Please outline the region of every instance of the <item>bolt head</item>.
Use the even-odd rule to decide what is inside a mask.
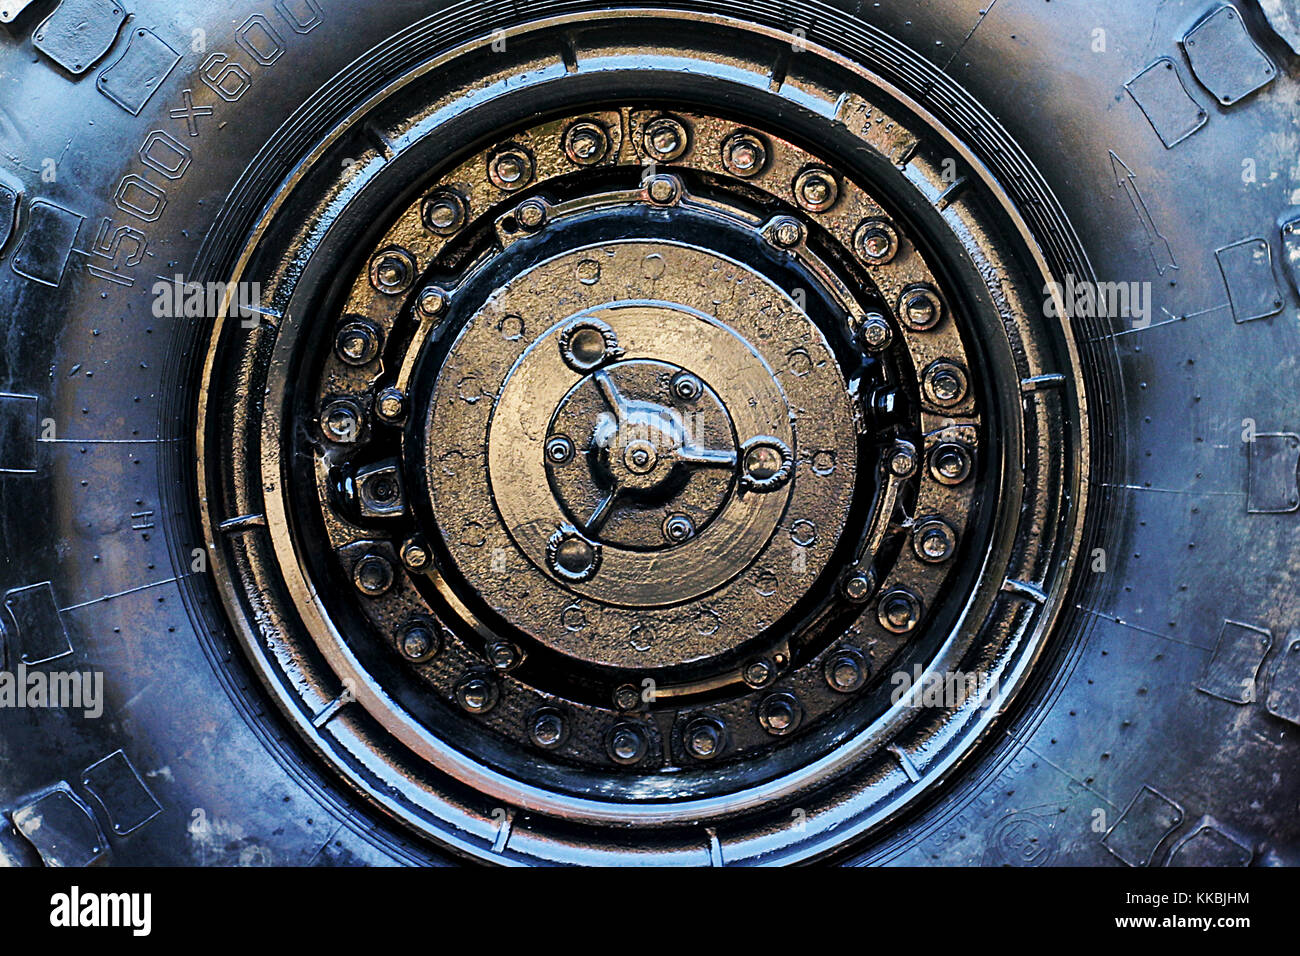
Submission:
[[[401,420],[405,412],[405,397],[401,390],[395,387],[388,387],[381,390],[376,397],[375,410],[378,416],[386,422],[395,422]]]
[[[794,191],[797,202],[805,209],[812,212],[822,212],[834,205],[838,197],[838,184],[833,173],[823,167],[809,167],[799,173],[794,182]]]
[[[562,528],[553,534],[548,544],[548,561],[553,572],[566,581],[575,582],[584,581],[594,574],[599,564],[601,552],[600,545],[589,541],[572,529]]]
[[[963,447],[954,443],[944,443],[937,446],[931,456],[930,467],[931,473],[936,480],[945,485],[958,485],[968,477],[971,467],[970,455]]]
[[[790,217],[781,217],[772,226],[771,234],[773,242],[781,248],[790,248],[795,246],[802,240],[804,232],[802,224]]]
[[[647,193],[652,201],[662,205],[671,203],[677,199],[679,191],[677,182],[670,176],[653,176],[647,184]]]
[[[444,236],[453,234],[463,226],[467,217],[466,202],[457,194],[449,190],[443,190],[433,194],[425,201],[422,211],[424,224],[434,232]]]
[[[544,709],[534,715],[530,729],[530,738],[535,745],[543,749],[553,749],[561,745],[567,735],[567,726],[564,716],[558,711],[550,709]]]
[[[612,759],[619,764],[628,765],[640,762],[648,753],[649,742],[645,731],[637,725],[625,723],[614,726],[607,740],[607,748]]]
[[[342,323],[336,333],[335,350],[340,360],[351,366],[362,366],[374,360],[380,352],[381,337],[378,329],[368,321],[360,319],[352,319]]]
[[[769,445],[759,445],[749,450],[746,455],[744,464],[747,474],[752,478],[759,480],[766,480],[776,475],[782,467],[783,461],[780,451]]]
[[[693,537],[696,530],[693,522],[688,515],[681,514],[671,514],[664,520],[663,533],[666,540],[672,543],[681,543]]]
[[[878,606],[878,618],[882,626],[894,633],[903,633],[911,630],[919,622],[921,610],[920,603],[916,596],[901,588],[896,588],[883,595]]]
[[[659,161],[667,161],[679,158],[685,151],[688,139],[685,127],[678,121],[669,117],[661,117],[646,124],[643,136],[643,144],[647,153]]]
[[[889,452],[887,458],[887,465],[890,472],[898,478],[908,478],[914,474],[918,465],[917,453],[914,446],[906,442],[899,442]]]
[[[360,408],[351,399],[338,399],[327,404],[320,415],[321,427],[325,437],[334,442],[344,444],[354,443],[360,440],[363,428]]]
[[[522,660],[521,652],[513,643],[506,641],[496,641],[487,645],[486,652],[488,659],[494,668],[501,671],[507,671],[517,666]]]
[[[879,265],[889,262],[897,252],[898,243],[897,234],[891,224],[881,219],[866,220],[858,227],[854,237],[855,250],[866,263]]]
[[[856,650],[844,649],[826,659],[824,670],[826,680],[832,690],[842,693],[850,693],[860,688],[865,682],[867,668],[865,660]]]
[[[859,330],[859,340],[865,348],[872,351],[881,351],[889,345],[893,336],[892,330],[887,320],[881,314],[871,313],[864,318]]]
[[[423,570],[431,564],[431,555],[429,550],[423,542],[415,538],[405,540],[399,551],[403,564],[410,570],[419,571]]]
[[[785,735],[793,731],[799,723],[802,716],[802,709],[793,695],[782,693],[769,695],[761,702],[758,709],[758,718],[760,723],[767,732],[775,736]]]
[[[393,295],[403,292],[415,280],[415,264],[409,253],[398,249],[390,249],[379,253],[372,258],[369,271],[369,277],[372,285],[383,294]]]
[[[545,447],[546,460],[553,464],[565,464],[573,458],[575,451],[575,447],[571,439],[562,435],[556,435],[547,440]]]
[[[400,647],[404,656],[412,660],[423,660],[435,654],[439,648],[439,642],[436,633],[427,625],[423,623],[416,623],[407,627],[402,633],[400,641]]]
[[[386,593],[391,587],[394,581],[394,570],[387,558],[380,554],[372,552],[361,557],[354,566],[353,575],[354,584],[361,593],[370,597],[375,597]]]
[[[757,660],[747,665],[744,671],[744,682],[752,687],[760,687],[769,682],[775,672],[772,666],[767,660]]]
[[[717,721],[709,718],[696,718],[687,724],[683,732],[683,744],[687,752],[696,759],[707,760],[716,757],[725,746],[725,734],[721,724]]]
[[[863,603],[868,600],[875,589],[874,575],[869,571],[858,571],[849,575],[844,581],[842,589],[845,596],[851,603]]]
[[[491,710],[498,700],[499,690],[495,682],[484,676],[470,676],[459,683],[455,690],[455,697],[462,708],[470,713],[481,714]]]
[[[623,711],[635,710],[641,702],[640,694],[636,686],[632,684],[624,684],[617,687],[613,694],[613,700],[616,708]]]
[[[531,180],[533,173],[533,162],[529,155],[517,147],[509,147],[500,151],[490,158],[488,164],[489,178],[498,188],[509,192],[521,189]]]
[[[519,205],[515,212],[516,221],[523,227],[530,230],[538,228],[545,223],[547,216],[547,208],[541,200],[529,199]]]
[[[936,518],[918,523],[913,533],[913,548],[919,558],[928,563],[938,563],[946,560],[952,555],[956,544],[956,532],[945,522]]]
[[[690,402],[697,400],[703,393],[703,385],[699,378],[687,372],[680,372],[672,378],[671,389],[674,396],[681,401]]]
[[[899,311],[902,321],[912,328],[921,331],[933,328],[939,321],[942,316],[942,308],[936,295],[927,287],[914,287],[904,291],[901,298]]]
[[[767,150],[762,140],[752,133],[742,131],[731,135],[723,144],[723,166],[734,175],[744,178],[752,177],[761,172],[766,164]]]
[[[965,398],[967,390],[967,382],[965,373],[959,366],[945,360],[940,360],[933,363],[922,376],[922,384],[927,398],[936,405],[947,407],[957,404]]]
[[[608,149],[608,138],[603,128],[597,124],[589,121],[580,121],[569,128],[565,137],[564,150],[570,160],[581,165],[589,165],[600,161],[605,155]]]

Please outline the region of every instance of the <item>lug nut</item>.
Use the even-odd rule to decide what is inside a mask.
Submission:
[[[557,435],[547,440],[545,447],[545,453],[547,460],[553,464],[564,464],[572,459],[575,451],[574,443],[567,436]]]
[[[428,286],[420,292],[417,303],[418,310],[425,316],[434,317],[440,314],[446,309],[449,300],[447,294],[442,288],[435,286]]]
[[[500,671],[508,671],[518,666],[522,661],[522,655],[518,647],[509,641],[495,641],[488,644],[485,649],[487,658],[494,668]]]
[[[519,205],[515,211],[515,219],[520,226],[528,230],[534,230],[542,226],[547,218],[547,208],[544,202],[538,199],[529,199]]]
[[[486,713],[496,704],[499,697],[499,690],[494,680],[482,675],[472,675],[463,679],[455,688],[455,696],[457,701],[465,711],[476,714]]]
[[[620,723],[612,729],[607,739],[607,750],[614,761],[623,765],[631,765],[640,762],[647,754],[649,747],[648,735],[640,726],[630,723]]]
[[[914,474],[918,466],[918,456],[915,448],[910,442],[898,441],[887,454],[887,466],[891,474],[899,478],[908,478]]]
[[[937,324],[942,316],[942,306],[934,291],[925,286],[913,286],[904,290],[900,298],[899,312],[901,320],[910,327],[919,331],[929,330]]]
[[[335,351],[340,360],[351,366],[362,366],[374,360],[380,352],[382,336],[378,328],[368,320],[357,318],[351,318],[341,324],[336,334]]]
[[[544,708],[533,715],[529,732],[530,738],[534,745],[542,749],[551,750],[561,746],[567,737],[568,732],[567,723],[562,712],[552,708]]]
[[[768,733],[778,737],[794,731],[802,718],[802,709],[795,697],[787,692],[768,695],[758,706],[758,721]]]
[[[791,217],[780,217],[772,223],[769,234],[773,243],[782,248],[791,248],[797,245],[803,239],[804,231],[802,224],[797,220]]]
[[[488,163],[488,172],[490,180],[499,188],[505,191],[516,191],[526,186],[533,176],[533,162],[531,157],[519,147],[509,146],[499,151],[491,157]]]
[[[362,556],[355,565],[353,571],[354,584],[361,593],[374,598],[387,592],[394,582],[394,570],[387,558],[377,552],[371,552]]]
[[[870,219],[863,222],[856,231],[854,237],[854,247],[860,258],[868,264],[880,265],[889,262],[896,255],[898,244],[897,234],[891,224],[882,219]]]
[[[725,731],[721,723],[715,719],[706,717],[692,719],[684,728],[682,741],[685,749],[692,757],[702,760],[712,759],[719,754],[725,745]]]
[[[416,265],[411,255],[403,249],[388,249],[377,254],[371,261],[369,275],[372,285],[380,292],[391,295],[399,294],[407,289],[416,277]]]
[[[838,198],[838,184],[833,174],[823,167],[813,166],[805,169],[798,174],[794,181],[793,189],[797,202],[805,209],[811,212],[823,212],[832,207]]]
[[[960,484],[968,477],[971,469],[971,458],[969,452],[961,445],[947,441],[936,446],[930,456],[930,472],[937,482],[950,486]]]
[[[440,648],[440,642],[437,634],[430,626],[422,622],[416,622],[407,626],[403,631],[400,638],[400,649],[404,656],[413,661],[423,661],[435,655]]]
[[[430,551],[422,541],[416,538],[408,538],[400,547],[399,554],[404,566],[413,571],[422,571],[430,565],[431,561]]]
[[[561,528],[553,535],[548,543],[548,563],[555,574],[567,581],[578,582],[586,580],[594,574],[599,564],[601,549],[600,545],[589,541],[575,530]]]
[[[742,178],[750,178],[760,173],[766,164],[767,150],[761,139],[754,134],[747,131],[743,131],[732,134],[724,142],[722,148],[722,161],[725,168],[732,174]]]
[[[616,708],[622,711],[631,711],[637,709],[641,702],[640,692],[634,684],[624,684],[617,687],[613,694],[613,701]]]
[[[894,633],[904,633],[914,628],[920,619],[921,607],[919,599],[904,588],[894,588],[883,595],[878,606],[878,619],[882,626]]]
[[[405,415],[405,397],[402,391],[394,385],[381,390],[376,397],[374,407],[376,415],[382,420],[389,423],[399,422]]]
[[[678,121],[670,117],[659,117],[649,122],[644,129],[642,142],[645,152],[655,160],[665,162],[677,159],[685,152],[688,145],[688,135],[684,126]]]
[[[846,599],[855,604],[865,603],[874,591],[876,585],[874,574],[869,569],[864,571],[856,571],[845,578],[842,585],[842,591]]]
[[[679,184],[672,176],[658,175],[651,178],[646,184],[647,194],[654,203],[661,205],[667,205],[676,201],[680,194]]]
[[[948,407],[958,404],[965,398],[967,390],[967,381],[965,372],[961,367],[950,361],[941,359],[934,362],[923,373],[922,384],[926,397],[934,404],[943,407]]]
[[[827,682],[832,690],[842,693],[852,693],[864,685],[868,669],[866,661],[857,650],[846,648],[838,651],[827,658],[824,667],[824,674]]]
[[[880,313],[871,313],[865,316],[859,329],[859,339],[864,348],[870,351],[881,351],[888,347],[893,338],[893,333],[889,323]]]
[[[674,397],[685,402],[692,402],[698,399],[703,393],[703,386],[699,378],[687,372],[680,372],[673,377],[671,384],[671,390]]]
[[[465,200],[457,193],[451,190],[445,189],[436,192],[426,199],[422,207],[422,218],[425,226],[437,234],[445,236],[452,235],[463,227],[468,217],[468,209]]]
[[[326,438],[336,443],[349,444],[359,441],[362,433],[362,413],[359,405],[351,399],[337,399],[326,404],[321,413],[320,420],[322,431]]]
[[[770,662],[763,659],[752,662],[745,667],[743,674],[743,678],[746,684],[755,688],[760,687],[768,683],[773,676],[774,670]]]
[[[914,551],[918,558],[928,563],[939,563],[949,558],[955,549],[957,537],[954,529],[946,522],[937,518],[930,518],[917,523],[913,531],[912,542]]]
[[[674,544],[683,542],[693,537],[696,531],[693,521],[685,514],[672,514],[665,519],[663,527],[663,535],[667,541]]]
[[[584,120],[574,123],[567,131],[564,138],[564,152],[571,161],[580,165],[589,165],[599,162],[607,153],[609,146],[608,136],[603,127],[593,122]]]

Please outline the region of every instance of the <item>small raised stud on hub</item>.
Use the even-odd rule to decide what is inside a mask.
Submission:
[[[861,688],[865,682],[868,670],[867,662],[860,652],[851,648],[843,648],[828,657],[824,665],[824,673],[827,683],[831,689],[840,693],[851,693]]]
[[[352,317],[340,324],[335,340],[335,352],[340,360],[351,366],[363,366],[373,361],[379,354],[382,342],[382,333],[373,323],[366,319],[358,317]]]
[[[493,184],[504,191],[512,192],[524,188],[533,177],[533,161],[531,156],[521,148],[513,145],[502,148],[488,160],[488,175]]]
[[[424,202],[422,208],[422,220],[427,228],[439,235],[449,236],[457,232],[463,227],[468,217],[468,209],[465,200],[457,193],[447,188],[431,194]]]
[[[642,142],[645,152],[654,159],[661,162],[668,162],[677,159],[684,154],[689,144],[688,134],[682,123],[671,117],[664,116],[651,120],[644,128]]]
[[[684,748],[689,755],[700,760],[714,759],[724,748],[726,741],[725,728],[719,720],[709,717],[698,717],[691,720],[684,729],[682,739]]]
[[[630,723],[619,723],[611,730],[606,741],[608,753],[615,762],[624,765],[631,765],[640,762],[649,751],[649,740],[646,731],[638,725]]]
[[[767,147],[757,135],[747,131],[740,131],[729,136],[724,142],[722,148],[722,162],[727,171],[741,178],[750,178],[762,172],[767,160]]]
[[[608,135],[602,126],[592,121],[584,120],[572,124],[566,132],[563,145],[564,152],[571,161],[579,165],[592,165],[604,158],[609,148]]]
[[[938,518],[929,518],[917,523],[913,530],[912,541],[914,551],[919,559],[928,563],[940,563],[952,556],[956,546],[957,536],[955,530],[946,522]]]
[[[555,708],[543,708],[533,715],[529,729],[529,737],[534,745],[545,750],[552,750],[561,746],[568,737],[568,725],[563,713]]]
[[[892,225],[883,219],[871,219],[863,222],[856,230],[853,241],[855,250],[864,262],[875,265],[882,265],[892,260],[897,252],[898,246],[898,236]]]
[[[824,212],[834,205],[838,197],[838,184],[834,174],[824,167],[812,166],[801,171],[794,180],[793,188],[796,200],[801,207],[811,212]]]
[[[406,626],[401,633],[399,639],[399,646],[403,656],[412,661],[420,662],[430,659],[440,651],[441,643],[435,630],[425,622],[417,621]]]
[[[903,588],[893,588],[881,597],[878,607],[878,619],[882,626],[894,633],[904,633],[913,629],[920,620],[921,608],[919,599],[909,591]]]
[[[470,675],[463,679],[455,688],[455,697],[460,706],[469,713],[480,714],[490,711],[499,700],[499,688],[494,680],[484,675]]]
[[[774,437],[762,436],[747,441],[741,450],[742,475],[741,480],[742,486],[749,490],[763,492],[775,490],[787,483],[793,474],[793,454],[785,443]]]
[[[776,693],[768,696],[759,704],[758,719],[764,730],[775,736],[781,736],[791,733],[796,729],[802,718],[802,708],[794,696],[787,693]]]
[[[355,565],[353,571],[353,580],[358,591],[369,597],[379,596],[387,592],[394,583],[394,569],[387,558],[376,552],[371,552],[362,556]]]
[[[936,445],[930,457],[930,471],[935,480],[945,485],[953,486],[961,483],[969,476],[971,469],[971,459],[970,454],[965,447],[956,443],[947,442]]]

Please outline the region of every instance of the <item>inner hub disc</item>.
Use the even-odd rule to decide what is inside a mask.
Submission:
[[[446,547],[467,584],[514,626],[559,652],[604,666],[667,668],[732,650],[784,616],[821,573],[846,522],[856,475],[854,415],[844,379],[825,336],[783,291],[761,275],[717,253],[668,242],[627,241],[577,249],[540,264],[497,291],[453,343],[436,378],[427,424],[431,504]],[[542,331],[530,342],[501,335],[521,315]],[[569,540],[584,540],[589,560],[577,572],[557,559],[575,555]],[[803,542],[798,562],[791,560],[794,537]],[[830,453],[836,464],[812,469]],[[709,382],[689,371],[708,367]],[[672,300],[645,299],[650,289]]]

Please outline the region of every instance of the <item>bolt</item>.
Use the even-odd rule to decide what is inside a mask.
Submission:
[[[455,689],[455,697],[462,708],[468,712],[478,714],[484,713],[492,709],[499,697],[499,690],[494,681],[482,675],[471,675],[460,682]]]
[[[400,641],[400,648],[403,655],[412,660],[424,660],[436,654],[439,649],[439,639],[434,630],[425,623],[417,622],[407,626],[402,633]]]
[[[574,443],[567,436],[557,435],[547,440],[545,447],[545,455],[548,461],[554,464],[564,464],[571,460],[575,451]]]
[[[697,759],[706,760],[715,757],[725,746],[725,732],[721,723],[713,718],[699,717],[689,722],[684,729],[682,738],[684,747],[689,754]]]
[[[884,264],[891,260],[897,252],[898,243],[897,234],[891,224],[881,219],[865,220],[858,228],[854,237],[854,246],[860,257],[869,264]]]
[[[526,229],[533,230],[543,225],[547,217],[547,209],[545,203],[538,199],[528,199],[519,205],[515,212],[515,218],[519,225]]]
[[[564,150],[568,158],[575,163],[582,165],[590,165],[600,161],[605,155],[609,146],[607,134],[601,126],[593,122],[584,120],[573,124],[564,135]]]
[[[320,417],[321,427],[325,437],[334,442],[347,444],[356,442],[360,439],[362,431],[362,420],[360,407],[351,399],[338,399],[328,403],[323,409]]]
[[[575,531],[561,529],[554,534],[548,544],[548,560],[553,571],[560,577],[572,582],[584,581],[594,574],[598,566],[600,557],[600,546],[585,539]]]
[[[531,157],[520,148],[511,146],[501,150],[491,157],[488,164],[489,179],[499,188],[506,191],[515,191],[524,187],[533,177],[533,163]]]
[[[907,478],[914,474],[918,465],[918,459],[915,447],[910,442],[898,441],[887,454],[887,466],[891,474],[899,478]]]
[[[647,193],[650,199],[657,204],[666,205],[675,201],[679,195],[679,185],[673,177],[658,175],[651,178],[646,185]]]
[[[440,190],[429,197],[422,206],[422,217],[425,225],[434,232],[444,236],[454,234],[464,225],[468,216],[468,212],[465,201],[460,195],[450,190]]]
[[[823,212],[833,206],[838,196],[838,185],[833,173],[822,167],[815,166],[804,169],[796,176],[793,187],[796,199],[803,208],[812,212]]]
[[[417,538],[408,538],[400,547],[399,554],[404,566],[413,571],[420,571],[428,567],[431,562],[431,553],[425,544]]]
[[[415,262],[404,250],[392,249],[378,253],[371,261],[369,275],[372,285],[378,290],[386,294],[396,294],[405,290],[415,278]]]
[[[387,558],[376,552],[368,552],[356,562],[353,571],[354,584],[361,593],[374,598],[387,592],[394,582],[394,570]]]
[[[802,240],[804,233],[803,226],[799,221],[789,217],[780,217],[773,222],[770,231],[770,235],[773,242],[781,248],[790,248],[795,246]]]
[[[614,332],[607,325],[591,320],[581,320],[566,328],[560,337],[559,344],[562,356],[567,364],[576,371],[585,372],[590,371],[604,362],[607,358],[620,354]]]
[[[508,671],[518,666],[522,661],[522,655],[518,647],[507,641],[495,641],[488,644],[485,649],[487,658],[494,668],[500,671]]]
[[[693,537],[696,530],[693,521],[685,514],[671,514],[665,520],[663,526],[663,534],[666,540],[672,543],[681,543]]]
[[[659,117],[646,125],[643,135],[643,145],[647,153],[655,159],[661,161],[675,160],[685,152],[688,144],[688,135],[684,125],[670,117]]]
[[[867,668],[865,660],[860,653],[853,649],[845,648],[828,657],[824,666],[824,675],[831,689],[841,693],[850,693],[860,688],[865,681]]]
[[[657,450],[652,442],[642,439],[630,441],[626,446],[624,452],[624,462],[630,471],[639,475],[647,474],[654,470],[658,462]]]
[[[752,662],[746,666],[743,676],[745,683],[752,687],[760,687],[769,682],[774,672],[772,665],[766,660],[761,659]]]
[[[448,296],[444,290],[436,286],[429,286],[422,290],[419,296],[417,307],[422,314],[429,317],[437,316],[445,310],[448,304]]]
[[[623,723],[615,726],[608,737],[607,748],[612,759],[619,764],[628,765],[637,763],[643,759],[648,751],[649,744],[645,731],[639,726],[629,723]]]
[[[802,716],[802,709],[796,699],[791,694],[779,693],[767,696],[760,704],[758,710],[758,721],[769,734],[777,736],[788,734],[796,728]]]
[[[965,372],[956,364],[946,360],[937,360],[929,366],[923,375],[923,387],[927,398],[936,405],[946,407],[958,404],[966,396],[967,384]]]
[[[624,684],[617,687],[612,695],[615,707],[622,711],[631,711],[637,709],[641,701],[640,693],[634,684]]]
[[[913,532],[913,548],[918,558],[929,563],[939,563],[949,558],[955,549],[956,532],[945,522],[935,517],[918,523]]]
[[[845,578],[842,585],[842,592],[849,601],[856,604],[864,603],[875,590],[875,582],[874,575],[870,570],[854,572]]]
[[[671,384],[671,391],[676,398],[685,402],[692,402],[698,399],[703,393],[703,386],[699,378],[687,372],[681,372],[673,377]]]
[[[405,397],[402,391],[394,386],[383,388],[378,394],[374,406],[377,416],[383,420],[390,423],[400,421],[405,413]]]
[[[353,318],[342,323],[336,333],[335,351],[340,360],[351,366],[362,366],[372,361],[378,356],[381,345],[381,336],[379,330],[368,320]]]
[[[893,336],[892,330],[887,320],[880,313],[870,313],[864,317],[859,330],[859,338],[863,346],[869,351],[881,351],[889,345]]]
[[[755,134],[745,131],[732,134],[724,143],[722,149],[722,159],[724,167],[734,175],[744,178],[755,176],[763,170],[767,159],[767,150],[763,142]]]
[[[942,443],[935,447],[930,459],[930,471],[935,480],[945,485],[958,485],[968,477],[971,467],[971,460],[968,452],[963,446],[953,443]]]
[[[566,722],[562,713],[553,709],[541,709],[533,716],[529,734],[534,745],[547,750],[556,748],[562,744],[567,735],[567,729]]]
[[[878,607],[878,619],[882,626],[893,633],[903,633],[909,631],[919,622],[921,609],[919,599],[909,591],[901,588],[894,588],[881,597]]]
[[[925,286],[916,286],[904,291],[901,297],[900,315],[903,321],[914,329],[923,331],[934,327],[942,316],[942,308],[935,294]]]

